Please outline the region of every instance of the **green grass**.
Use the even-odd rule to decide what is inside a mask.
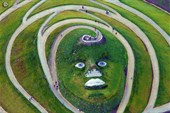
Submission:
[[[159,64],[160,70],[160,84],[159,88],[158,97],[156,102],[156,106],[162,105],[163,104],[169,102],[170,98],[170,90],[168,86],[170,86],[170,69],[169,71],[170,63],[170,49],[167,43],[160,33],[149,24],[147,22],[133,14],[121,8],[114,5],[112,5],[108,3],[106,3],[106,4],[115,9],[123,16],[125,17],[137,25],[147,36],[151,42],[154,48],[155,49]],[[167,16],[167,18],[163,16],[164,17],[159,16],[159,18],[160,20],[165,19],[169,18]],[[167,23],[165,26],[168,25]]]
[[[0,22],[0,35],[1,33],[0,42],[0,50],[1,48],[0,55],[1,59],[0,60],[0,106],[2,106],[7,112],[12,113],[38,113],[39,111],[27,100],[20,94],[12,84],[10,81],[6,72],[5,65],[5,54],[7,45],[10,38],[12,34],[19,25],[24,14],[30,7],[38,1],[39,0],[35,0],[34,2],[28,4],[14,12],[10,14],[10,15]]]
[[[100,6],[90,2],[87,0],[80,0],[82,1],[76,0],[59,0],[61,1],[57,0],[47,0],[46,2],[41,5],[41,6],[31,13],[31,15],[33,15],[44,10],[55,7],[65,5],[86,5],[95,7],[104,9],[104,8]]]
[[[119,97],[122,97],[123,92],[123,88],[119,89],[122,85],[124,80],[124,68],[126,67],[127,63],[127,57],[126,52],[123,46],[114,36],[107,31],[100,29],[106,38],[106,44],[99,45],[95,45],[88,47],[77,45],[78,41],[81,36],[85,34],[90,34],[91,36],[94,32],[90,30],[84,29],[78,29],[71,32],[67,35],[66,35],[59,46],[57,56],[57,61],[61,61],[57,63],[57,71],[61,82],[67,90],[62,90],[63,93],[67,91],[71,93],[75,96],[86,101],[87,102],[85,106],[89,106],[85,108],[83,108],[83,111],[90,112],[90,113],[95,111],[93,110],[89,111],[90,106],[94,105],[94,107],[96,103],[96,106],[100,104],[104,106],[108,105],[106,101],[111,100],[114,98]],[[99,61],[103,59],[105,54],[108,58],[107,61],[105,58],[105,60],[108,64],[108,66],[104,68],[101,68],[96,65],[99,70],[104,74],[101,78],[105,81],[108,86],[107,88],[100,90],[88,90],[84,89],[84,86],[85,82],[89,80],[89,78],[84,77],[85,72],[89,69],[89,62],[94,62],[94,64]],[[84,61],[86,65],[86,68],[82,70],[75,68],[74,65],[80,61]],[[94,95],[96,94],[102,94],[102,96],[100,97],[96,97],[98,99],[94,99],[95,97],[91,98],[89,98],[90,95]],[[119,100],[113,102],[111,108],[114,107],[118,104],[117,101],[121,102],[120,101],[121,98],[119,98]],[[73,104],[76,103],[75,98],[74,100],[67,96],[65,97],[73,103]],[[78,108],[82,108],[79,104],[75,104]],[[101,107],[101,105],[99,109],[95,109],[96,111],[100,111]],[[76,54],[73,55],[73,51],[75,51],[76,49]]]
[[[47,18],[42,18],[44,19],[39,20],[31,25],[27,28],[19,35],[15,41],[13,46],[11,58],[12,58],[11,65],[12,63],[12,68],[17,79],[24,88],[25,89],[43,106],[50,112],[56,113],[60,113],[62,112],[66,113],[69,112],[57,99],[51,91],[48,84],[46,80],[39,60],[37,48],[37,33],[39,28],[42,24]]]
[[[166,32],[170,35],[170,15],[159,9],[147,3],[142,0],[120,0],[121,2],[126,4],[138,10],[149,17],[154,21]]]

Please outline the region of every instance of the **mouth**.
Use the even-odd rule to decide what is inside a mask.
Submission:
[[[85,88],[88,89],[102,89],[108,86],[104,84],[106,83],[102,80],[98,78],[94,79],[93,78],[91,79],[85,83]]]

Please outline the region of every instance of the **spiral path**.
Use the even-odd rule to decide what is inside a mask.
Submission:
[[[76,2],[70,3],[69,0],[64,4],[60,3],[52,6],[45,5],[51,2],[48,0],[23,0],[25,1],[16,0],[12,6],[10,7],[0,15],[0,27],[3,26],[3,22],[9,22],[10,26],[9,16],[18,13],[22,8],[27,7],[24,13],[21,17],[20,22],[16,22],[16,29],[11,29],[12,33],[6,36],[4,31],[0,29],[0,33],[2,32],[2,36],[0,35],[0,39],[7,37],[6,41],[6,45],[4,53],[0,53],[3,61],[0,61],[4,66],[5,73],[12,84],[8,87],[14,86],[13,90],[16,90],[18,98],[22,98],[21,104],[24,103],[23,106],[27,106],[31,113],[38,112],[44,113],[65,112],[83,113],[84,111],[76,107],[74,103],[69,102],[61,92],[60,85],[60,81],[56,67],[58,61],[56,60],[60,44],[62,41],[68,34],[77,29],[85,28],[92,31],[96,30],[96,27],[104,29],[118,39],[125,49],[127,54],[127,71],[123,94],[117,107],[113,111],[120,113],[129,112],[158,113],[170,111],[170,97],[167,96],[165,100],[161,100],[159,104],[160,89],[164,87],[161,80],[161,76],[169,76],[167,75],[163,75],[163,70],[167,70],[168,66],[170,49],[170,37],[167,32],[162,29],[162,26],[157,24],[157,22],[141,12],[117,0],[83,0],[82,4]],[[48,90],[42,87],[42,91],[47,92],[42,94],[38,90],[34,93],[28,89],[29,86],[20,79],[21,75],[18,74],[13,66],[14,62],[18,62],[19,60],[13,53],[17,54],[15,47],[16,43],[24,32],[31,26],[39,27],[35,35],[36,39],[32,42],[37,44],[34,45],[37,50],[36,54],[38,58],[37,62],[41,65],[39,67],[44,75],[35,75],[45,78],[40,80],[48,86]],[[135,42],[134,40],[138,40],[143,47],[140,47],[145,50],[146,54],[149,58],[149,62],[145,63],[151,65],[151,69],[146,70],[150,70],[152,77],[149,90],[147,92],[149,96],[144,104],[140,109],[140,111],[136,110],[139,106],[130,107],[136,102],[134,102],[136,94],[135,89],[139,87],[136,82],[140,74],[142,66],[138,66],[141,57],[138,53],[139,46]],[[156,30],[160,37],[160,42],[164,44],[164,47],[158,46],[142,27],[127,18],[124,14],[119,12],[124,10],[128,11],[130,13],[135,14],[135,18],[139,17],[150,26],[153,26],[148,28]],[[2,101],[7,101],[4,95],[1,100],[1,93],[6,92],[1,87],[6,87],[9,83],[4,83],[0,86],[0,108],[0,113],[15,112],[11,106],[8,110],[8,105]],[[70,16],[66,15],[62,17],[62,13],[66,13],[70,11],[74,14]],[[131,32],[129,36],[120,29],[127,29]],[[53,40],[51,39],[51,35],[57,31],[58,31]],[[57,104],[54,109],[50,104],[54,104]],[[162,56],[161,52],[168,53],[164,56]],[[163,57],[168,59],[164,59],[167,63],[162,62]],[[4,74],[0,81],[1,82],[5,78]],[[37,26],[39,21],[42,21],[40,26]],[[50,95],[46,100],[46,93]],[[25,49],[26,55],[30,54]],[[166,69],[161,68],[166,64]],[[116,21],[115,25],[110,21]],[[143,81],[143,88],[144,86],[146,81]],[[39,85],[37,81],[34,86]],[[41,6],[48,7],[43,9]],[[31,78],[28,77],[29,81],[31,82]],[[18,14],[14,19],[19,17]],[[161,49],[158,51],[157,46]],[[80,18],[77,14],[81,14]],[[5,25],[3,29],[7,29]],[[148,32],[152,34],[152,30]],[[25,47],[21,42],[21,46]],[[168,82],[164,84],[170,85]],[[28,65],[23,63],[26,67]],[[140,103],[142,96],[141,98],[138,103]],[[21,54],[19,58],[23,56]]]

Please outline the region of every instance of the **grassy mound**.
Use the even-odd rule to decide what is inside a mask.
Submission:
[[[78,43],[81,36],[85,34],[89,34],[93,36],[94,36],[94,32],[90,30],[84,29],[76,29],[70,33],[64,38],[59,46],[57,54],[57,70],[60,80],[61,87],[61,91],[65,97],[81,110],[92,113],[94,109],[91,109],[92,107],[96,108],[95,110],[99,112],[102,112],[99,110],[103,109],[103,112],[110,111],[115,107],[117,106],[122,96],[123,90],[124,78],[125,80],[124,69],[126,68],[127,62],[127,57],[125,49],[115,37],[106,31],[102,29],[102,34],[103,32],[105,39],[106,37],[106,44],[87,46],[81,45]],[[106,88],[98,90],[88,90],[84,87],[85,81],[86,83],[89,79],[90,78],[86,78],[84,74],[85,74],[92,64],[99,70],[101,71],[103,75],[103,76],[100,78],[106,82],[107,86]],[[73,66],[80,61],[85,63],[86,67],[82,70],[74,67],[76,66]],[[109,64],[105,67],[101,68],[96,65],[100,60],[104,60]],[[99,96],[94,96],[99,93],[100,94],[102,95]],[[106,108],[100,107],[102,106],[107,106]],[[96,98],[98,99],[93,99]]]

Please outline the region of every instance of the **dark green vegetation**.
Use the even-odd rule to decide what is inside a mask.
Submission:
[[[114,5],[108,4],[110,3],[104,3],[106,4],[115,9],[123,16],[131,21],[137,25],[147,36],[150,40],[156,52],[156,53],[160,67],[160,83],[158,95],[156,106],[162,105],[163,104],[169,102],[170,98],[170,87],[169,89],[170,83],[170,69],[169,71],[170,63],[170,49],[167,43],[160,33],[149,24],[145,21],[133,14],[121,8]],[[157,17],[160,17],[156,19],[155,20],[156,16],[153,18],[156,22],[159,18],[159,20],[164,20],[170,17],[166,16],[161,16],[162,14],[162,10],[159,14],[158,12],[160,12],[156,10],[155,13],[150,14],[150,15],[157,14]],[[157,25],[160,25],[163,29],[166,25],[167,26],[165,31],[168,30],[167,33],[169,33],[168,23],[161,24],[161,23]],[[148,82],[148,74],[145,74],[145,78]],[[129,104],[130,106],[134,101],[132,98],[131,101]],[[141,107],[138,105],[134,105],[130,107],[133,107],[130,109],[135,109],[133,106],[137,106]],[[143,97],[142,93],[138,95],[141,95],[142,100],[144,100]],[[143,80],[139,79],[141,83],[142,84],[143,84]],[[134,86],[135,87],[141,91],[141,88]],[[140,101],[136,100],[137,102],[135,103],[140,104],[139,102]],[[150,6],[145,6],[147,7],[143,7],[143,9],[148,7]],[[141,12],[145,12],[146,14],[146,10]],[[150,90],[147,90],[148,94]],[[133,0],[136,1],[141,1],[139,0]],[[146,87],[144,84],[143,87]],[[137,5],[136,7],[140,5],[138,5],[136,4]],[[142,5],[140,6],[141,7],[144,5]],[[142,53],[141,50],[140,52]],[[103,3],[105,2],[101,2]],[[135,5],[134,3],[133,5]],[[169,21],[168,19],[167,21]],[[148,12],[149,14],[149,11]]]
[[[0,40],[0,61],[0,106],[2,106],[6,111],[10,113],[14,112],[14,111],[19,113],[23,113],[23,111],[26,111],[30,113],[38,113],[39,111],[27,100],[16,90],[10,81],[6,72],[5,65],[5,55],[6,49],[8,42],[8,41],[15,30],[19,26],[23,16],[28,9],[39,0],[33,0],[35,1],[18,10],[11,14],[6,18],[0,22],[0,35],[1,33]]]
[[[88,46],[84,46],[80,44],[78,44],[79,42],[80,37],[85,34],[89,34],[93,36],[94,36],[94,32],[90,30],[84,29],[77,29],[66,35],[59,46],[57,54],[57,72],[59,76],[60,82],[62,86],[61,92],[65,95],[65,97],[81,110],[92,113],[97,112],[101,112],[101,110],[104,112],[110,111],[115,107],[117,106],[120,101],[121,98],[123,93],[124,79],[125,79],[124,70],[127,64],[127,59],[126,52],[123,46],[112,34],[102,29],[101,28],[102,32],[106,38],[106,44]],[[100,78],[106,82],[107,86],[106,88],[98,90],[88,90],[84,88],[84,84],[90,79],[85,77],[85,73],[87,72],[92,64],[95,65],[96,69],[98,69],[102,72],[103,76]],[[85,69],[81,69],[75,68],[75,64],[79,62],[83,62],[87,65]],[[105,67],[101,68],[96,65],[97,61],[98,62],[102,60],[104,60],[109,64]],[[106,106],[104,107],[101,106]],[[91,108],[96,108],[94,109]]]

